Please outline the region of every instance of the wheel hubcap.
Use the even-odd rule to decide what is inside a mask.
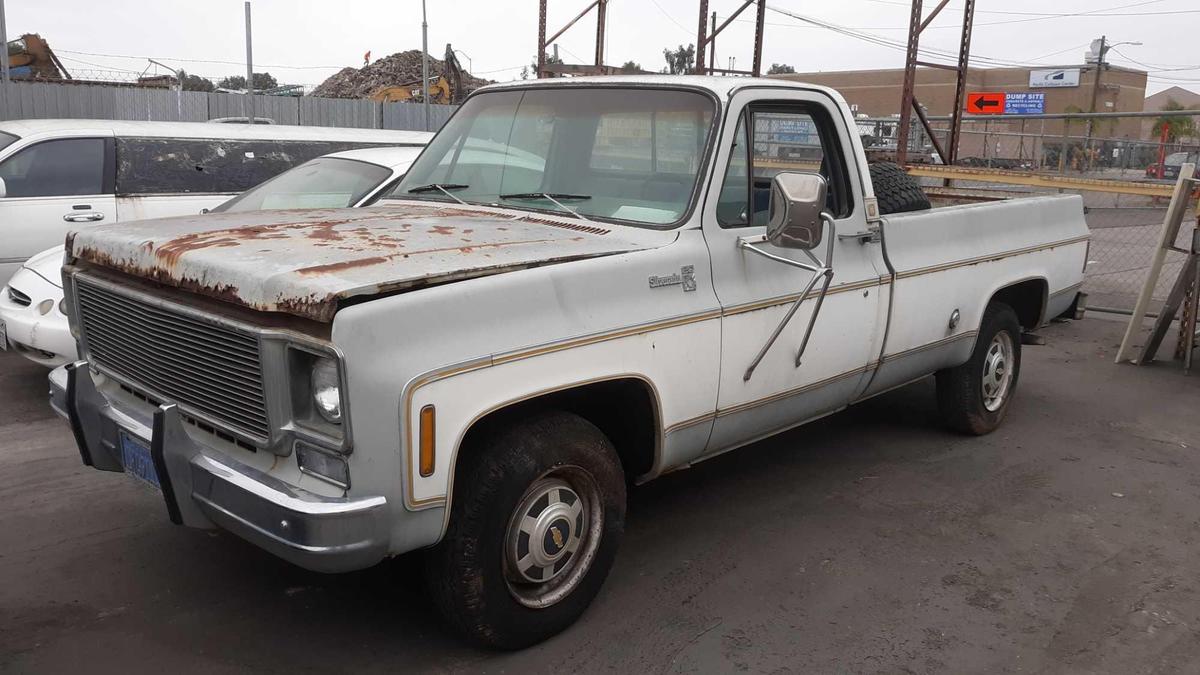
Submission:
[[[1014,359],[1014,352],[1012,339],[1008,333],[1003,331],[996,334],[990,343],[984,359],[982,379],[982,389],[984,408],[993,413],[1003,405],[1010,389],[1013,375]]]
[[[598,546],[603,517],[594,482],[586,472],[576,466],[556,470],[536,480],[525,493],[511,516],[505,539],[505,575],[511,595],[524,605],[537,608],[551,605],[565,597],[585,575]]]

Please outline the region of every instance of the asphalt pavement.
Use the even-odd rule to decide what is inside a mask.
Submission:
[[[160,496],[131,478],[82,468],[68,429],[45,405],[44,371],[12,354],[0,355],[0,671],[56,673],[431,672],[550,672],[1175,673],[1200,671],[1200,372],[1186,377],[1172,361],[1141,368],[1111,363],[1124,324],[1099,318],[1044,329],[1048,345],[1027,348],[1018,394],[1003,429],[982,439],[957,436],[939,429],[929,380],[897,390],[839,414],[631,490],[627,532],[614,569],[596,602],[575,627],[542,645],[511,655],[470,648],[441,625],[422,589],[413,555],[359,573],[329,576],[296,569],[232,536],[182,529],[168,523]]]

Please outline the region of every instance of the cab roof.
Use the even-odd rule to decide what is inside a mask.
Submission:
[[[661,86],[684,87],[707,91],[723,99],[743,88],[771,88],[816,91],[833,95],[840,101],[841,97],[834,89],[818,85],[778,78],[729,77],[696,75],[629,75],[593,76],[531,80],[520,80],[481,87],[480,92],[504,89],[550,87],[595,86]]]

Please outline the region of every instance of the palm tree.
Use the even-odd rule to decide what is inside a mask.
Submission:
[[[1196,125],[1194,117],[1182,116],[1163,116],[1156,119],[1152,129],[1152,138],[1161,140],[1165,128],[1167,142],[1172,143],[1184,138],[1196,135]],[[1160,110],[1165,111],[1178,111],[1191,109],[1170,98]]]

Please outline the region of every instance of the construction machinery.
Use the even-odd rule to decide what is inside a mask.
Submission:
[[[37,34],[24,34],[20,38],[7,42],[6,48],[8,52],[10,68],[10,76],[14,79],[24,79],[46,81],[54,81],[70,79],[70,75],[44,39]]]
[[[388,85],[380,88],[370,95],[371,100],[385,102],[423,102],[425,95],[432,104],[455,104],[461,102],[466,93],[464,72],[455,55],[452,45],[448,43],[445,50],[443,74],[431,77],[422,88],[420,79],[395,85]]]

